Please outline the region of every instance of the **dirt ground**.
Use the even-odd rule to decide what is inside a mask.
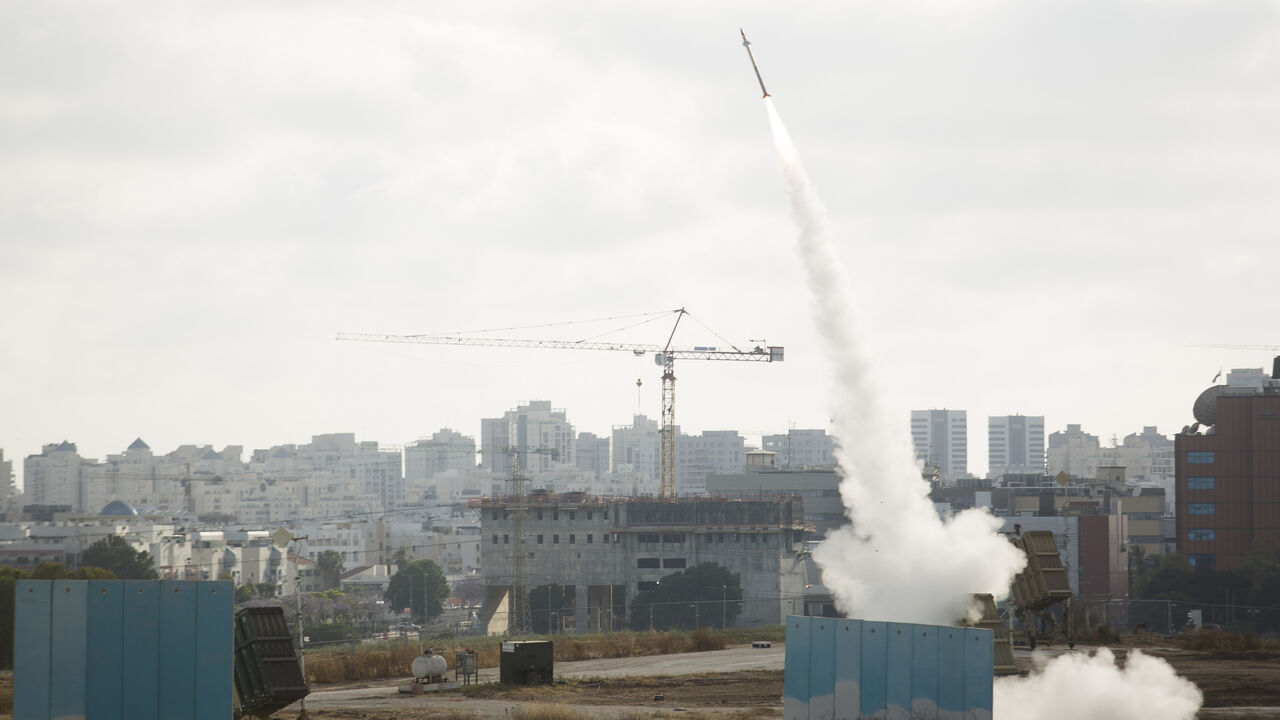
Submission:
[[[783,674],[779,661],[777,668],[744,668],[722,673],[661,674],[663,658],[651,658],[652,665],[627,667],[630,674],[616,674],[602,660],[598,667],[607,677],[590,677],[588,669],[580,670],[581,675],[555,685],[533,688],[507,688],[488,683],[446,695],[414,696],[400,694],[384,682],[334,688],[317,688],[308,716],[319,719],[406,720],[668,720],[764,720],[781,717]],[[1280,653],[1220,655],[1157,647],[1144,647],[1143,652],[1166,659],[1204,692],[1205,702],[1200,717],[1206,720],[1280,717]],[[1031,668],[1030,654],[1019,653],[1019,667]],[[779,653],[761,657],[769,664],[782,660]],[[715,665],[723,656],[708,652],[708,665]],[[295,718],[296,706],[276,716]],[[1127,655],[1127,648],[1111,648],[1120,659]],[[1049,654],[1060,654],[1065,648],[1049,648]]]

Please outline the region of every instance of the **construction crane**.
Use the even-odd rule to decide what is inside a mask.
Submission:
[[[360,333],[338,333],[337,340],[345,341],[401,343],[579,350],[595,350],[629,352],[637,356],[653,354],[656,364],[662,367],[662,424],[660,434],[661,498],[675,498],[675,360],[712,360],[758,362],[781,362],[784,358],[784,347],[755,345],[746,351],[732,346],[728,349],[700,346],[689,348],[673,347],[675,333],[682,319],[688,314],[683,307],[670,312],[677,316],[665,346],[585,340],[577,341],[513,339],[433,335],[395,335]]]

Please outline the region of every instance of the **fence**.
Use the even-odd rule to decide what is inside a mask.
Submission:
[[[1191,629],[1198,624],[1235,632],[1259,634],[1280,632],[1280,608],[1274,607],[1239,605],[1231,603],[1201,603],[1177,600],[1112,599],[1099,598],[1079,602],[1082,606],[1077,617],[1087,629],[1105,625],[1119,632],[1149,632],[1157,634],[1172,635]]]

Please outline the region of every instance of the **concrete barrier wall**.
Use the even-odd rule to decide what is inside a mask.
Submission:
[[[16,587],[15,626],[14,720],[84,719],[89,720],[227,720],[232,717],[232,683],[234,590],[231,582],[149,581],[20,580]]]
[[[993,635],[984,629],[840,619],[787,616],[784,689],[784,720],[854,720],[862,717],[878,720],[991,720],[993,673]]]

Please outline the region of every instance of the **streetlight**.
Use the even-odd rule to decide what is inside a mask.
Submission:
[[[727,628],[727,620],[726,622],[727,614],[726,607],[727,585],[722,584],[722,630]]]

